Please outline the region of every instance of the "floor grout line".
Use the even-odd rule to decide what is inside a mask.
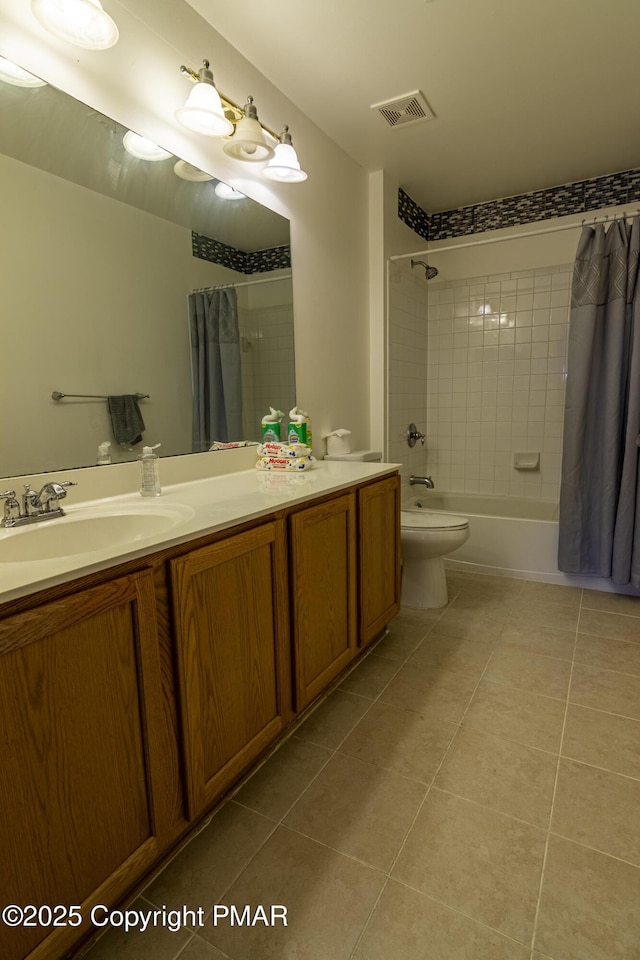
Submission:
[[[570,700],[571,685],[579,632],[580,616],[582,607],[583,591],[581,591],[580,601],[574,639],[574,649],[566,697],[565,706],[556,766],[556,770],[546,833],[536,908],[530,947],[531,946],[532,953],[535,948],[542,898],[542,894],[548,857],[555,802],[558,786],[560,767],[563,757],[562,752]]]

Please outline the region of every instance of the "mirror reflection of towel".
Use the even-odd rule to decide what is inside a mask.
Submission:
[[[145,426],[139,407],[138,400],[135,395],[108,396],[108,402],[113,434],[117,443],[123,445],[133,445],[142,441],[142,436]]]

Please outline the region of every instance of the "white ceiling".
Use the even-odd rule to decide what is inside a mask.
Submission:
[[[351,157],[369,171],[386,169],[413,199],[430,212],[491,200],[640,166],[640,0],[320,0],[188,0],[193,7]],[[421,89],[436,119],[392,129],[370,105]],[[304,145],[291,133],[304,165]]]

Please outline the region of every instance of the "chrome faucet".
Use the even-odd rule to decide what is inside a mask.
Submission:
[[[411,475],[409,481],[411,485],[420,484],[424,485],[427,489],[434,489],[435,485],[431,477],[431,476],[426,477],[416,476]]]
[[[12,527],[41,521],[65,515],[58,502],[67,496],[66,487],[77,485],[74,481],[49,481],[42,488],[39,493],[31,489],[31,484],[25,484],[22,499],[22,510],[13,490],[8,490],[0,494],[0,499],[5,499],[4,513],[0,526],[5,527]]]

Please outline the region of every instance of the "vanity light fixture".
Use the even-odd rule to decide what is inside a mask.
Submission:
[[[191,78],[195,85],[185,105],[176,112],[176,119],[187,128],[211,136],[225,137],[228,141],[223,147],[223,151],[234,159],[251,163],[269,161],[262,172],[269,180],[283,182],[301,182],[307,179],[307,174],[302,170],[292,143],[289,129],[286,124],[280,136],[259,120],[253,98],[249,96],[244,108],[216,89],[212,73],[209,68],[209,61],[203,59],[203,67],[197,72],[182,64],[180,71]],[[267,135],[275,145],[275,151],[267,139]]]
[[[246,199],[245,195],[228,184],[221,181],[216,184],[215,190],[215,194],[222,199],[229,200],[235,200]]]
[[[148,139],[132,131],[127,131],[123,138],[123,145],[129,154],[138,159],[155,162],[164,160],[170,157],[171,153],[167,151]]]
[[[21,67],[3,57],[0,57],[0,80],[19,87],[32,88],[45,86],[46,82],[25,70]]]
[[[274,148],[268,144],[265,138],[264,130],[258,119],[257,111],[253,101],[253,97],[249,95],[241,117],[237,122],[233,136],[223,147],[223,152],[236,159],[248,162],[258,162],[268,160],[274,156]]]
[[[262,171],[263,176],[270,180],[282,182],[301,182],[307,179],[307,173],[302,170],[294,148],[288,126],[285,124],[273,157]]]
[[[225,115],[220,96],[215,86],[213,74],[209,68],[209,61],[203,59],[203,65],[198,73],[183,65],[180,68],[181,72],[189,76],[195,84],[184,106],[177,110],[175,115],[177,120],[189,130],[209,136],[221,137],[231,135],[233,131],[233,124]]]
[[[100,0],[31,0],[31,9],[34,16],[45,29],[59,38],[81,47],[94,50],[105,50],[115,45],[119,36],[118,28],[113,20],[103,9]]]
[[[174,173],[179,177],[184,180],[192,182],[204,182],[214,179],[212,175],[208,174],[197,167],[183,160],[178,160],[174,166]]]

